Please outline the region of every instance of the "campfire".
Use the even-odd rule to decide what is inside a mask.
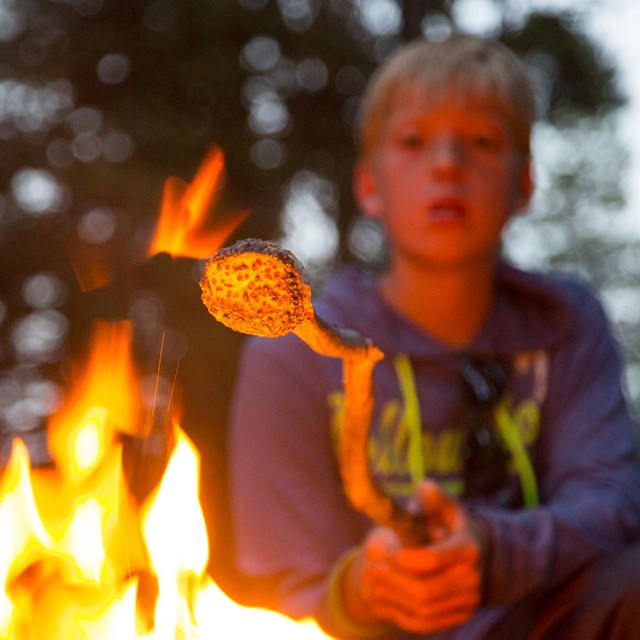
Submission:
[[[228,598],[205,573],[208,557],[207,529],[198,500],[199,454],[175,420],[169,437],[173,443],[162,481],[140,505],[130,491],[123,471],[121,434],[131,432],[130,421],[140,414],[140,402],[131,383],[135,376],[129,353],[130,328],[127,322],[97,325],[90,358],[82,364],[83,375],[64,407],[53,416],[48,428],[54,467],[31,470],[26,446],[16,438],[12,455],[0,483],[0,570],[5,588],[0,597],[0,638],[16,640],[135,639],[209,639],[244,636],[241,629],[284,638],[326,638],[312,622],[295,622],[276,613],[242,607]]]
[[[177,408],[171,408],[165,439],[170,446],[161,481],[143,500],[136,499],[123,465],[123,439],[133,437],[144,443],[153,425],[138,394],[138,379],[131,355],[131,325],[126,321],[97,324],[89,354],[76,365],[71,387],[63,405],[50,419],[47,429],[53,465],[32,470],[27,449],[22,440],[14,440],[11,458],[0,479],[0,571],[4,588],[0,593],[0,640],[166,639],[173,640],[260,637],[315,639],[326,637],[311,620],[295,621],[272,611],[244,607],[229,599],[206,573],[209,551],[205,522],[198,499],[199,479],[199,454],[180,425]],[[246,214],[237,214],[201,234],[204,214],[213,202],[223,165],[220,151],[213,149],[192,184],[169,178],[165,190],[162,214],[150,253],[162,252],[199,258],[211,255]]]

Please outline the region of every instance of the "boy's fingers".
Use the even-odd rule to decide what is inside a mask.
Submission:
[[[470,617],[478,606],[480,599],[480,590],[477,576],[463,567],[457,567],[422,580],[411,579],[400,574],[388,573],[382,583],[378,585],[372,605],[379,618],[391,620],[404,629],[419,632],[429,632],[439,630],[445,627],[453,620],[460,622]]]
[[[373,556],[388,555],[401,548],[401,544],[399,538],[391,529],[384,527],[377,527],[368,534],[365,544],[366,553],[369,557]]]
[[[404,548],[396,553],[393,559],[394,565],[401,570],[416,574],[427,574],[439,571],[446,567],[459,564],[463,564],[475,567],[478,562],[480,554],[479,546],[473,539],[448,537],[440,542],[435,543],[426,547]]]
[[[450,527],[453,514],[460,506],[458,502],[450,496],[433,480],[427,479],[420,483],[418,487],[418,493],[422,503],[425,517],[427,521],[427,528],[431,520],[434,525]]]

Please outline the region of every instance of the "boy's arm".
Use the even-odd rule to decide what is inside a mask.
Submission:
[[[620,359],[605,316],[598,302],[591,300],[582,308],[568,344],[553,354],[548,399],[542,414],[542,432],[535,451],[542,506],[512,512],[483,507],[474,508],[475,516],[487,532],[488,542],[485,603],[489,605],[508,604],[550,588],[596,557],[640,537],[640,488],[636,436],[622,392]]]
[[[231,416],[229,438],[229,471],[234,535],[239,568],[246,574],[269,584],[272,607],[294,617],[314,615],[326,586],[327,574],[342,554],[363,539],[368,526],[367,519],[349,509],[342,490],[329,426],[330,418],[327,394],[341,384],[341,362],[317,355],[293,335],[276,339],[249,339],[244,347]]]

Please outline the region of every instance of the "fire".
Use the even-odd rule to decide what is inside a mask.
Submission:
[[[216,146],[212,146],[204,158],[192,182],[188,183],[177,176],[171,176],[165,180],[161,204],[152,238],[147,250],[147,258],[163,252],[175,257],[205,259],[214,254],[228,237],[249,215],[248,211],[229,212],[222,214],[214,210],[223,182],[225,164],[223,152]],[[67,250],[79,288],[86,292],[101,288],[110,283],[119,270],[112,264],[114,256],[106,249],[69,240]]]
[[[238,225],[247,217],[248,213],[243,211],[216,218],[209,229],[206,224],[209,213],[215,201],[222,180],[224,165],[224,158],[221,150],[214,146],[203,161],[192,183],[188,184],[177,177],[169,177],[165,182],[161,208],[155,234],[149,249],[149,255],[165,252],[173,256],[181,256],[202,259],[210,257]]]
[[[51,452],[55,463],[52,468],[31,469],[27,448],[19,438],[14,441],[11,459],[0,479],[0,577],[4,589],[0,593],[0,640],[101,640],[105,639],[194,640],[251,636],[313,639],[326,637],[312,621],[297,622],[274,612],[243,607],[229,599],[206,573],[209,550],[205,522],[198,498],[200,461],[197,450],[177,423],[172,424],[173,447],[161,482],[140,505],[131,492],[123,471],[120,433],[145,434],[147,429],[131,424],[141,420],[141,403],[135,392],[135,375],[130,356],[130,326],[124,322],[98,326],[91,354],[68,400],[48,425]]]

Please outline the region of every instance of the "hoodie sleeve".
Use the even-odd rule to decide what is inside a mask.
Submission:
[[[487,557],[486,605],[509,604],[552,587],[598,556],[640,538],[640,487],[636,435],[622,391],[622,366],[617,347],[600,303],[591,294],[579,296],[572,326],[561,345],[551,353],[551,367],[548,398],[542,411],[542,432],[534,455],[541,494],[541,506],[512,512],[488,508],[477,508],[477,515],[488,533],[489,547]]]
[[[271,591],[269,605],[295,618],[313,615],[326,589],[326,578],[332,566],[345,551],[360,540],[367,525],[363,517],[349,509],[342,491],[330,433],[330,414],[327,397],[330,391],[341,388],[341,361],[320,357],[294,336],[275,339],[249,339],[245,344],[231,413],[229,443],[232,511],[238,566],[244,574],[268,583]]]

